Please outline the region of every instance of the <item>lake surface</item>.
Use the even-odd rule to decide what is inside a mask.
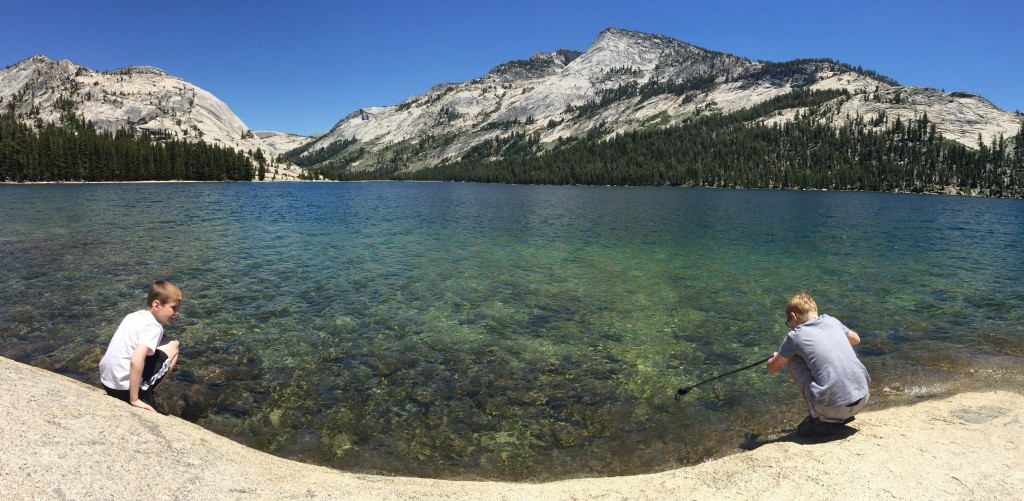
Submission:
[[[350,470],[451,478],[545,479],[647,472],[698,462],[783,435],[807,413],[787,376],[755,367],[702,386],[677,403],[675,390],[771,355],[785,335],[784,304],[790,295],[807,289],[821,308],[861,334],[858,353],[872,375],[872,408],[973,389],[1024,389],[1024,201],[893,194],[643,188],[549,187],[432,183],[161,183],[84,185],[0,185],[0,355],[99,385],[96,366],[123,315],[142,308],[147,287],[155,279],[172,279],[186,294],[181,316],[167,332],[184,343],[177,371],[157,392],[161,407],[222,435],[281,456]]]

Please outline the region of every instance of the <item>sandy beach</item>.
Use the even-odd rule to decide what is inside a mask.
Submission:
[[[537,484],[437,480],[347,473],[279,458],[235,443],[179,418],[144,412],[107,397],[101,390],[57,374],[0,358],[0,394],[6,396],[0,410],[0,482],[6,499],[232,499],[804,499],[1022,499],[1024,487],[1024,397],[1004,391],[965,393],[946,398],[923,400],[913,405],[861,413],[845,435],[823,441],[783,436],[747,447],[751,450],[686,468],[638,476],[576,479]]]

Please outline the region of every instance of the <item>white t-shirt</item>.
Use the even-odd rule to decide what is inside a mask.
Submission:
[[[109,388],[117,390],[129,390],[130,362],[136,347],[141,343],[149,349],[147,355],[152,355],[155,351],[163,337],[163,327],[148,310],[140,310],[126,316],[111,339],[105,354],[99,364],[101,382]]]

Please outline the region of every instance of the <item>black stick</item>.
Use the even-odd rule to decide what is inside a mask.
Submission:
[[[767,357],[763,359],[752,363],[746,366],[724,373],[691,386],[681,388],[676,392],[675,399],[677,401],[683,396],[696,387],[714,380],[757,366],[766,362],[773,357]]]

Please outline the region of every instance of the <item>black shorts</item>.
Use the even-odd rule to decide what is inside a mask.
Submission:
[[[151,395],[156,386],[163,380],[170,368],[170,361],[167,355],[164,351],[157,349],[154,354],[146,357],[144,364],[141,383],[140,382],[139,398],[146,401]],[[130,403],[130,390],[116,390],[103,385],[107,394],[124,401]]]

